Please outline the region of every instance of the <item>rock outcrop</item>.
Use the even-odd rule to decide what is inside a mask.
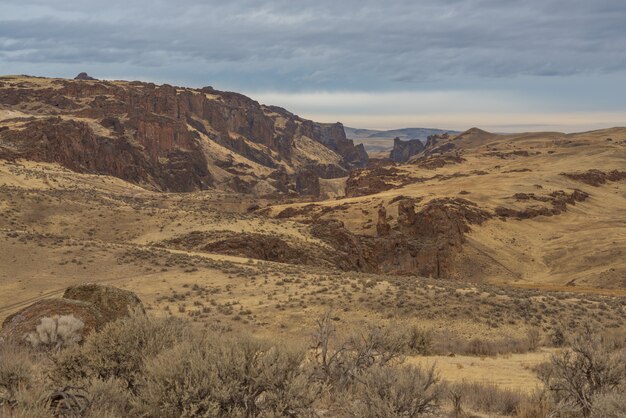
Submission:
[[[96,79],[90,76],[85,72],[81,72],[73,79],[76,80],[96,80]]]
[[[596,169],[592,169],[585,172],[575,173],[562,173],[562,175],[571,179],[578,181],[597,187],[611,181],[618,181],[626,179],[626,171],[614,170],[608,172],[604,172]]]
[[[308,168],[310,169],[305,169],[296,174],[295,183],[295,189],[298,194],[303,195],[318,197],[320,194],[320,179],[315,170]]]
[[[376,227],[377,231],[377,236],[384,236],[389,235],[391,228],[387,220],[387,212],[384,206],[380,206],[378,210],[378,218]]]
[[[75,80],[65,80],[22,77],[3,77],[0,86],[0,108],[15,113],[17,117],[0,121],[0,158],[8,159],[25,158],[38,161],[55,162],[77,172],[112,175],[154,190],[183,192],[206,189],[210,187],[229,188],[241,186],[234,177],[247,184],[243,191],[266,190],[270,187],[281,193],[295,192],[296,173],[312,167],[322,178],[343,177],[353,168],[364,167],[368,160],[365,150],[347,139],[342,124],[321,124],[303,119],[281,108],[265,106],[241,94],[219,91],[212,88],[193,89],[139,82],[86,81],[85,77]],[[240,164],[236,173],[220,168],[230,160]],[[298,141],[316,145],[301,149],[296,145]],[[286,185],[284,173],[289,173]]]
[[[393,150],[390,153],[390,159],[395,162],[402,163],[409,161],[409,159],[424,150],[424,144],[418,139],[413,139],[406,141],[402,141],[397,136],[394,140]]]
[[[132,292],[111,286],[92,283],[87,283],[68,287],[64,293],[63,299],[76,300],[91,303],[101,312],[105,321],[113,321],[130,315],[134,313],[145,313],[143,305],[140,299]]]
[[[140,300],[134,293],[109,286],[94,284],[83,284],[68,288],[62,298],[40,300],[9,316],[3,321],[0,333],[0,341],[7,340],[24,341],[28,334],[35,331],[42,319],[70,315],[81,321],[83,325],[80,331],[81,338],[93,331],[98,330],[108,323],[129,315],[134,311],[143,312],[143,306]]]
[[[106,323],[102,314],[96,306],[90,303],[86,302],[67,299],[45,299],[34,303],[16,313],[9,316],[4,320],[0,334],[0,341],[7,341],[11,340],[21,342],[25,340],[29,333],[34,332],[43,318],[52,318],[55,316],[71,315],[80,320],[84,325],[81,331],[83,337],[95,330],[99,329]]]
[[[334,250],[330,253],[324,253],[323,258],[340,269],[374,273],[413,274],[440,278],[456,278],[455,259],[462,252],[466,233],[470,231],[471,225],[480,224],[493,217],[491,213],[479,208],[475,203],[464,199],[454,198],[445,198],[433,199],[416,211],[416,199],[405,198],[399,201],[397,221],[394,226],[387,221],[387,210],[383,206],[379,207],[376,236],[366,235],[357,235],[348,230],[340,220],[316,218],[312,219],[311,233]],[[297,211],[290,211],[289,215],[298,216]],[[286,213],[282,217],[288,217]]]

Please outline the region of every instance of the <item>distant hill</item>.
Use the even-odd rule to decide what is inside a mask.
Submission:
[[[347,138],[354,140],[354,144],[363,144],[367,152],[371,154],[378,154],[382,157],[382,154],[389,153],[393,147],[393,139],[397,137],[403,140],[416,139],[421,139],[424,143],[429,135],[448,133],[451,134],[458,134],[458,131],[430,128],[406,128],[390,130],[375,130],[355,128],[348,127],[344,127]]]

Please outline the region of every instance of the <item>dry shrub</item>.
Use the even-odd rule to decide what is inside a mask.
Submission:
[[[56,418],[48,403],[46,403],[46,397],[48,393],[43,387],[33,387],[27,389],[25,388],[18,391],[15,398],[15,402],[12,407],[0,407],[0,417],[25,418]]]
[[[407,336],[407,347],[410,354],[424,355],[428,355],[432,353],[433,349],[433,335],[432,331],[413,325],[408,329]]]
[[[33,381],[33,370],[34,364],[32,358],[29,356],[27,351],[20,347],[7,343],[0,343],[0,408],[16,404],[16,397],[19,390],[28,387]]]
[[[554,407],[550,399],[544,391],[538,391],[531,396],[524,398],[518,406],[515,416],[517,418],[552,418],[556,416],[553,413]]]
[[[542,369],[540,376],[554,397],[557,404],[557,410],[564,411],[572,411],[586,417],[590,416],[594,410],[594,404],[597,396],[602,395],[608,396],[612,393],[618,392],[624,395],[622,384],[626,382],[626,352],[622,349],[616,350],[602,338],[594,333],[591,327],[586,327],[581,335],[575,336],[571,349],[567,349],[557,355],[552,356],[550,364]]]
[[[56,315],[54,316],[41,318],[40,323],[36,328],[36,331],[32,332],[27,335],[26,340],[35,348],[49,349],[58,350],[64,347],[80,342],[82,338],[81,332],[84,327],[84,323],[79,319],[71,315],[66,315],[60,316]]]
[[[193,341],[180,344],[164,352],[147,362],[145,372],[140,384],[137,411],[141,416],[154,417],[204,416],[213,417],[299,416],[309,415],[319,387],[310,383],[308,374],[301,368],[305,351],[301,349],[278,348],[269,344],[247,338],[233,339],[222,339],[212,336],[201,341]]]
[[[87,389],[90,395],[91,404],[85,415],[88,418],[101,418],[125,417],[132,416],[132,395],[127,389],[126,382],[118,379],[112,379],[105,381],[97,379],[92,379],[88,384]]]
[[[344,338],[337,338],[331,315],[328,311],[318,323],[318,328],[314,340],[315,357],[313,363],[313,376],[330,387],[329,407],[333,414],[342,414],[353,417],[416,417],[434,411],[437,407],[441,392],[434,366],[427,370],[414,367],[404,367],[400,365],[403,361],[402,354],[407,351],[427,351],[430,345],[430,333],[416,327],[408,330],[402,327],[382,327],[371,324],[366,325]]]
[[[448,332],[444,332],[433,335],[432,352],[434,354],[446,355],[452,353],[460,355],[481,356],[494,356],[512,353],[525,353],[532,349],[531,343],[528,338],[514,338],[486,339],[477,337],[467,340],[458,337]]]
[[[55,357],[55,367],[53,371],[53,378],[59,383],[74,382],[94,378],[103,380],[118,379],[124,381],[129,388],[133,389],[141,373],[144,359],[152,357],[164,350],[187,338],[189,334],[187,324],[181,320],[170,318],[158,319],[136,314],[130,317],[107,324],[102,331],[88,336],[83,346],[64,350]]]
[[[528,329],[527,334],[528,347],[529,351],[535,351],[539,348],[541,344],[542,336],[540,329],[536,327],[532,327]]]
[[[331,315],[328,311],[318,323],[318,328],[314,338],[314,349],[316,354],[314,368],[314,374],[320,380],[340,390],[345,390],[362,373],[369,368],[375,366],[385,366],[401,359],[401,355],[406,349],[406,338],[401,333],[370,324],[354,332],[346,338],[336,339],[336,331],[332,323]]]
[[[501,388],[494,384],[486,384],[475,382],[463,382],[451,386],[450,391],[458,396],[460,404],[469,409],[486,413],[511,416],[515,414],[522,403],[527,400],[528,396],[518,391],[509,389]]]
[[[352,400],[344,407],[346,415],[353,417],[369,418],[388,417],[402,417],[413,418],[434,412],[437,408],[441,393],[438,377],[433,366],[426,370],[414,367],[386,367],[376,366],[369,369],[362,374],[352,389]]]
[[[598,395],[594,398],[593,409],[591,415],[592,418],[626,418],[626,387],[622,387],[614,391]]]

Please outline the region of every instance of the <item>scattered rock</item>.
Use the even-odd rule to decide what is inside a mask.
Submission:
[[[600,170],[595,169],[591,169],[586,172],[578,173],[562,173],[562,175],[571,179],[578,181],[597,187],[606,183],[610,181],[618,181],[626,179],[626,171],[613,170],[608,172],[604,172]]]
[[[418,166],[422,168],[431,170],[443,167],[443,166],[451,164],[459,164],[467,160],[458,155],[438,155],[434,156],[427,156],[415,158],[411,159],[409,162]]]
[[[555,191],[546,196],[540,196],[533,193],[517,193],[513,195],[514,200],[528,202],[533,201],[550,203],[552,206],[539,206],[535,205],[529,206],[521,210],[499,206],[495,210],[496,215],[502,218],[531,219],[540,216],[555,216],[567,211],[567,205],[574,205],[578,202],[584,201],[589,197],[589,193],[576,189],[569,194],[561,190]]]

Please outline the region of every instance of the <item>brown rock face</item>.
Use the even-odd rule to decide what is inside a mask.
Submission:
[[[355,235],[346,229],[342,222],[335,220],[316,220],[311,228],[312,234],[334,248],[333,264],[341,269],[368,272],[403,274],[415,274],[440,278],[455,278],[454,260],[462,251],[465,233],[469,232],[471,224],[481,224],[493,215],[480,209],[473,203],[464,199],[444,198],[432,200],[416,213],[413,200],[407,199],[400,202],[398,210],[399,218],[396,227],[387,229],[386,210],[380,207],[376,237]]]
[[[153,189],[167,191],[190,191],[216,187],[242,187],[231,178],[247,175],[256,181],[244,180],[250,187],[242,188],[252,192],[258,180],[276,185],[277,191],[294,190],[295,176],[286,186],[282,175],[277,185],[270,170],[296,172],[312,168],[318,172],[318,176],[329,178],[345,176],[348,170],[366,165],[367,155],[363,147],[357,147],[346,136],[341,124],[320,124],[300,118],[280,108],[268,107],[240,94],[218,91],[211,88],[191,89],[137,82],[128,83],[96,81],[85,82],[85,77],[75,80],[54,80],[5,77],[0,84],[0,109],[19,111],[19,118],[0,122],[0,158],[26,158],[39,161],[56,162],[78,172],[112,175]],[[227,174],[227,178],[218,184],[211,173],[224,157],[215,155],[214,149],[226,150],[231,158],[235,156],[245,161],[243,172]],[[294,141],[305,136],[331,150],[327,154],[337,156],[327,161],[310,159],[294,150]],[[254,164],[270,169],[263,174]]]
[[[346,182],[346,196],[351,197],[362,196],[379,193],[379,192],[392,189],[398,186],[398,181],[403,182],[411,182],[404,176],[393,166],[376,165],[370,168],[354,170],[350,174]]]
[[[306,169],[298,173],[297,173],[295,182],[296,188],[296,192],[301,195],[308,195],[318,197],[320,194],[320,181],[318,176],[315,170],[311,169]]]
[[[91,303],[102,312],[105,321],[113,321],[130,315],[136,311],[141,313],[145,313],[143,305],[140,299],[132,292],[111,286],[89,283],[69,287],[64,293],[63,298]]]
[[[214,182],[208,170],[206,160],[195,143],[189,142],[191,150],[180,147],[160,148],[157,153],[153,148],[147,150],[130,138],[123,136],[106,137],[97,135],[87,123],[53,117],[25,122],[20,130],[6,130],[0,133],[0,143],[10,144],[12,148],[0,146],[0,158],[23,158],[38,161],[58,163],[74,171],[110,175],[147,187],[170,191],[190,191],[207,188]]]
[[[424,146],[419,139],[414,139],[406,141],[399,140],[401,139],[397,137],[394,140],[393,150],[390,153],[390,159],[395,162],[402,163],[409,161],[409,159],[424,150]]]
[[[90,303],[66,299],[45,299],[35,303],[12,315],[6,318],[3,323],[0,332],[0,341],[7,340],[23,341],[29,333],[34,332],[40,323],[42,318],[67,315],[72,315],[82,321],[85,327],[81,330],[83,337],[89,333],[102,327],[106,322],[100,310]]]
[[[377,236],[384,236],[389,235],[391,227],[387,221],[387,214],[386,210],[384,206],[380,206],[378,213],[378,219],[376,229],[377,227]]]

